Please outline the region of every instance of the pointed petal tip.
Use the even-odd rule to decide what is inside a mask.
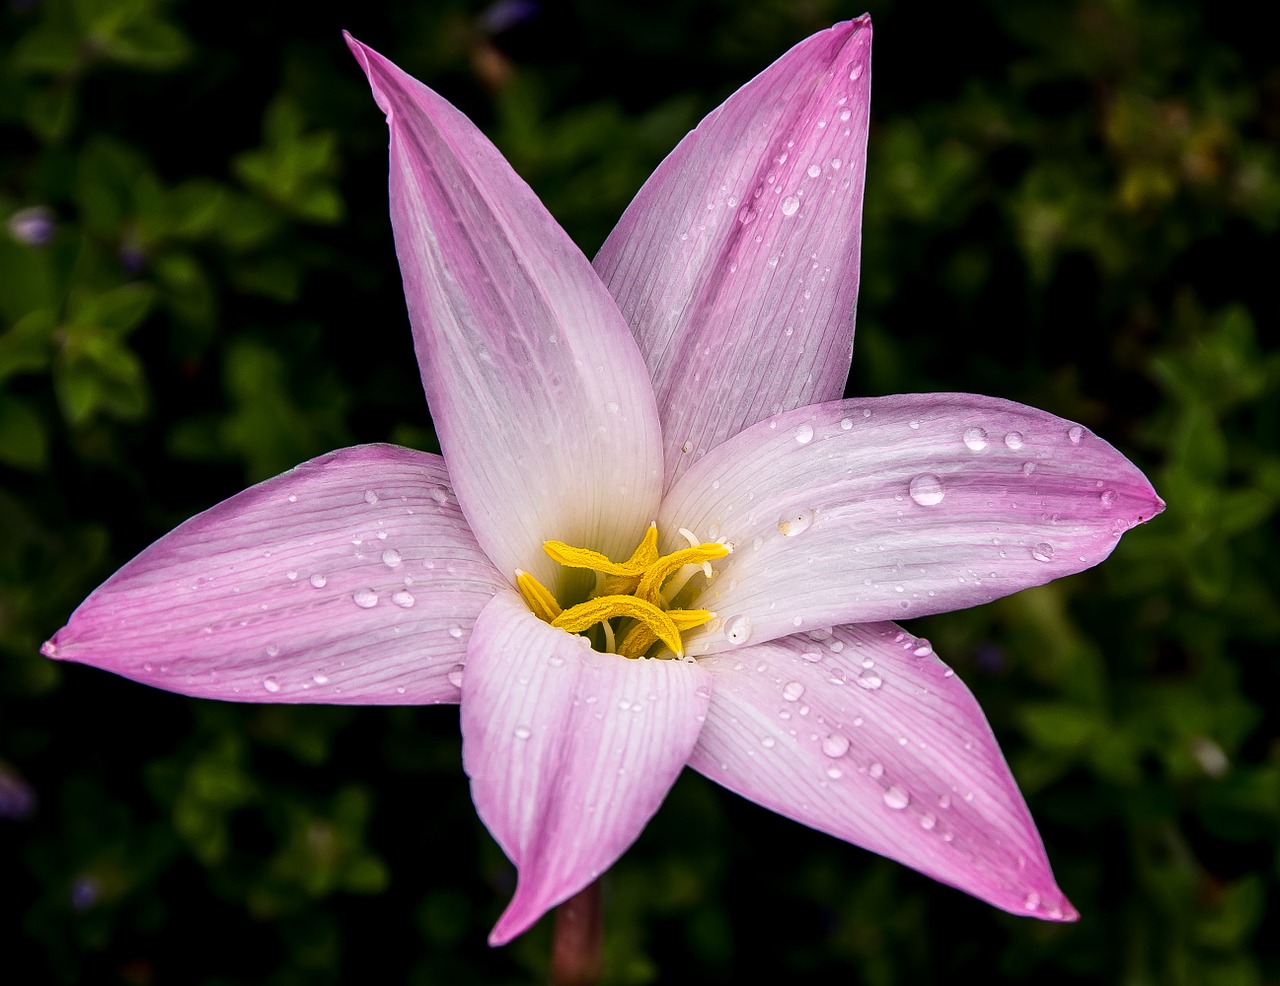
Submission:
[[[57,640],[62,631],[60,631],[40,646],[40,653],[45,657],[56,660],[61,660],[58,649]]]

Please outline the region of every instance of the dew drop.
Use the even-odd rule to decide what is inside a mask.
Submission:
[[[783,200],[781,204],[781,210],[784,216],[792,216],[798,211],[800,204],[799,198],[793,195],[788,195]]]
[[[1034,892],[1026,894],[1023,903],[1024,908],[1029,911],[1033,911],[1039,908],[1041,901],[1040,895]]]
[[[1069,440],[1072,444],[1079,444],[1082,439],[1084,429],[1080,426],[1076,425],[1071,427],[1067,433]]]
[[[1104,489],[1099,495],[1099,499],[1101,504],[1104,509],[1112,509],[1115,505],[1117,498],[1116,490],[1111,489]]]
[[[837,780],[843,776],[843,771],[838,767],[832,766],[827,768],[826,772],[827,776],[833,780]]]
[[[357,591],[353,594],[352,598],[356,605],[363,609],[373,608],[378,603],[378,597],[376,592],[369,588],[365,588]]]
[[[318,671],[313,674],[312,679],[315,684],[320,685],[328,684],[330,679],[323,671]]]
[[[809,529],[813,523],[814,513],[806,508],[783,515],[779,520],[777,526],[778,531],[785,537],[794,537]]]
[[[865,670],[857,676],[855,680],[858,686],[866,690],[875,690],[880,688],[883,684],[883,680],[879,674],[872,670]]]
[[[1007,448],[1015,451],[1021,449],[1024,444],[1024,439],[1022,434],[1016,431],[1012,431],[1005,435],[1004,442]]]
[[[751,619],[745,615],[740,615],[727,620],[724,626],[724,636],[731,644],[740,645],[746,643],[750,638],[753,627]]]
[[[387,548],[382,554],[382,561],[389,567],[393,568],[401,564],[402,556],[400,552],[393,548]]]
[[[372,490],[365,491],[364,498],[365,502],[371,505],[377,503],[379,498],[377,493]]]
[[[277,680],[272,677],[268,677],[263,680],[263,686],[266,691],[270,693],[275,693],[280,690],[280,686]]]
[[[938,476],[926,473],[917,476],[909,482],[909,494],[914,502],[922,506],[933,506],[941,503],[945,496],[945,492],[941,481]]]
[[[266,646],[266,653],[268,657],[274,657],[278,655],[280,651],[280,645],[273,643]]]
[[[1031,550],[1032,557],[1036,560],[1042,562],[1050,562],[1054,556],[1054,549],[1052,545],[1047,542],[1041,542],[1033,547]]]
[[[516,739],[523,740],[529,739],[531,735],[531,731],[528,726],[520,725],[513,730],[513,735]]]
[[[772,749],[776,744],[775,738],[766,736],[761,739],[761,745],[767,749]]]
[[[441,505],[447,504],[448,500],[448,496],[446,490],[442,487],[436,487],[431,492],[430,496],[435,502]]]
[[[782,691],[783,698],[788,701],[797,701],[804,693],[805,689],[804,685],[796,681],[791,681],[786,684]]]
[[[931,831],[935,828],[937,819],[933,813],[926,812],[919,819],[920,826],[927,831]]]
[[[878,762],[872,762],[868,768],[868,774],[871,779],[878,779],[884,774],[884,768],[882,764]]]
[[[462,628],[455,624],[448,627],[448,632],[449,636],[455,639],[459,639],[463,634]]]
[[[1035,471],[1035,463],[1028,461],[1022,465],[1022,473],[1026,476],[1031,476]]]
[[[323,575],[317,573],[310,576],[309,583],[316,588],[323,588],[327,582],[327,578]]]
[[[807,651],[800,654],[801,659],[810,663],[819,663],[822,659],[822,654],[818,651]]]
[[[814,438],[814,430],[810,425],[804,424],[797,429],[794,436],[797,443],[802,445],[806,445]]]
[[[807,170],[807,174],[812,178],[817,178],[821,172],[819,165],[815,164],[811,164]]]
[[[286,572],[286,577],[291,581],[295,581],[298,577],[299,573],[295,570],[290,570]]]
[[[884,803],[890,808],[896,810],[900,810],[904,809],[908,806],[910,799],[908,794],[900,788],[895,785],[886,789],[883,794]]]
[[[912,653],[916,658],[923,658],[928,656],[934,652],[931,643],[925,638],[918,638]]]
[[[853,425],[852,419],[846,417],[840,421],[840,425],[841,429],[847,431],[851,429]]]
[[[850,67],[849,77],[851,81],[857,81],[863,75],[864,69],[864,64],[860,62],[856,62]]]
[[[986,448],[988,436],[986,430],[980,427],[972,427],[965,431],[963,437],[964,444],[972,451],[977,452]]]
[[[821,745],[822,751],[826,756],[833,758],[838,758],[844,756],[848,751],[850,747],[850,742],[847,737],[839,734],[830,734],[824,738]]]
[[[447,674],[447,680],[455,687],[461,688],[463,681],[463,665],[459,664],[453,667]]]
[[[409,608],[413,606],[415,602],[414,596],[409,592],[405,590],[399,590],[392,595],[392,601],[398,606],[405,608]]]

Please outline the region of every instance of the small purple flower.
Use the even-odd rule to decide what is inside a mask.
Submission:
[[[29,246],[44,246],[52,240],[56,232],[56,218],[53,210],[46,206],[34,206],[18,210],[11,215],[6,222],[7,229],[12,239]]]
[[[1098,564],[1128,529],[1164,508],[1145,477],[1115,449],[1079,425],[1010,401],[959,393],[841,400],[852,351],[870,87],[870,21],[864,17],[810,37],[741,89],[682,141],[639,193],[591,266],[489,142],[451,105],[365,45],[349,40],[389,121],[391,214],[417,352],[443,457],[382,445],[336,450],[211,508],[152,545],[91,595],[43,650],[183,694],[244,701],[409,704],[460,702],[463,756],[478,813],[518,870],[517,892],[489,938],[504,944],[607,870],[637,837],[686,764],[767,808],[897,860],[1007,910],[1059,921],[1077,916],[1055,883],[1038,834],[977,702],[927,644],[889,621],[976,605]]]

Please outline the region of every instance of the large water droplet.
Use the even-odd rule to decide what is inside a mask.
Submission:
[[[792,216],[798,211],[800,204],[799,198],[793,195],[788,195],[783,200],[781,204],[781,210],[784,216]]]
[[[909,493],[913,501],[922,506],[933,506],[941,503],[945,496],[945,492],[941,480],[935,475],[926,473],[917,476],[909,482]]]
[[[457,664],[448,672],[447,677],[448,681],[456,687],[461,688],[463,681],[463,676],[464,668],[462,664]]]
[[[409,592],[405,590],[399,590],[392,595],[392,601],[398,606],[405,608],[409,608],[413,606],[415,602],[414,596]]]
[[[376,592],[368,587],[357,591],[353,594],[352,598],[356,605],[364,609],[368,609],[377,605],[378,600],[378,596]]]
[[[847,737],[839,734],[830,734],[824,738],[821,745],[822,751],[828,757],[836,758],[844,756],[848,751],[850,747],[850,742]]]
[[[968,429],[964,432],[963,439],[966,446],[972,451],[980,451],[986,448],[988,436],[986,430],[980,427],[973,427]]]
[[[753,627],[751,619],[745,615],[738,615],[727,620],[724,627],[724,635],[729,642],[736,645],[745,644],[750,637]]]
[[[833,780],[837,780],[843,776],[843,772],[839,767],[833,766],[829,766],[826,771],[827,776]]]
[[[780,533],[787,537],[793,537],[800,534],[809,529],[813,522],[814,516],[813,511],[806,509],[802,509],[783,515],[779,520],[777,527]]]
[[[807,444],[814,438],[814,430],[809,424],[803,424],[797,428],[794,436],[797,443],[803,445]]]
[[[327,578],[323,575],[317,573],[310,576],[309,583],[316,588],[323,588],[327,582]]]
[[[455,639],[459,639],[463,634],[462,628],[456,624],[450,626],[448,629],[449,636]]]
[[[882,764],[878,762],[872,762],[868,767],[868,774],[871,779],[878,779],[884,774],[884,768]]]
[[[1042,562],[1050,562],[1054,556],[1054,549],[1052,545],[1047,542],[1041,542],[1033,547],[1031,550],[1032,557],[1036,560]]]
[[[884,803],[890,808],[896,810],[900,810],[904,809],[908,806],[910,799],[908,793],[895,785],[886,789],[883,794]]]
[[[280,686],[277,680],[273,677],[268,677],[263,680],[263,686],[266,691],[270,693],[275,693],[280,690]]]
[[[1015,431],[1011,431],[1005,435],[1004,442],[1007,448],[1015,451],[1021,449],[1024,444],[1024,439],[1022,433]]]
[[[782,691],[783,698],[788,701],[797,701],[804,693],[805,689],[804,685],[796,681],[791,681],[786,684]]]
[[[1076,425],[1071,427],[1067,433],[1069,439],[1072,444],[1079,444],[1081,441],[1083,436],[1084,430],[1081,426]]]
[[[379,498],[377,493],[372,490],[365,491],[364,498],[365,502],[371,505],[377,503]]]
[[[516,739],[523,740],[527,740],[531,735],[531,730],[528,726],[520,725],[513,730],[513,735]]]
[[[315,684],[323,686],[329,682],[329,677],[322,671],[318,671],[313,674],[312,679]]]
[[[854,62],[850,68],[849,77],[851,81],[857,81],[863,75],[864,69],[864,64],[861,62]]]
[[[868,690],[875,690],[880,688],[883,684],[883,680],[880,675],[873,670],[865,670],[856,677],[855,682],[862,688]]]
[[[446,490],[442,487],[435,487],[430,494],[431,498],[437,503],[441,505],[447,504],[448,500],[448,495]]]
[[[1111,489],[1104,489],[1099,495],[1100,502],[1103,508],[1108,510],[1113,508],[1117,499],[1117,494],[1115,490]]]

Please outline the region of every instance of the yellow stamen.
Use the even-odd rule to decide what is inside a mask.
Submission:
[[[566,567],[587,569],[613,576],[637,578],[658,558],[656,525],[651,524],[637,548],[626,562],[614,562],[602,553],[589,549],[572,546],[560,541],[550,540],[544,542],[544,550],[553,560]]]
[[[660,639],[646,623],[636,623],[623,639],[616,650],[619,656],[635,659],[642,656]],[[666,614],[680,631],[696,628],[706,623],[714,617],[715,613],[705,610],[667,610]],[[677,651],[677,656],[683,656]]]
[[[704,565],[715,559],[725,557],[730,551],[724,544],[707,543],[678,550],[651,563],[641,577],[634,592],[637,597],[656,605],[660,603],[662,586],[665,581],[687,564]]]
[[[620,617],[634,619],[653,630],[656,640],[660,640],[679,656],[684,656],[677,626],[669,614],[656,606],[634,596],[624,595],[603,596],[566,609],[551,622],[552,626],[574,633],[579,633],[601,622]]]
[[[562,613],[561,608],[552,593],[533,576],[522,570],[516,569],[517,587],[532,612],[544,622],[551,623]]]

